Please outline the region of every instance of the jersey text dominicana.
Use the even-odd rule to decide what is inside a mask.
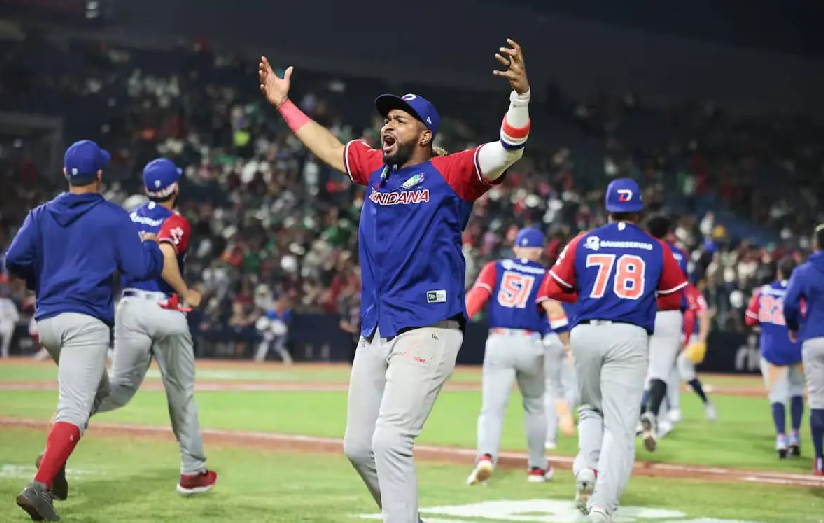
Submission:
[[[575,319],[576,324],[591,320],[606,320],[637,325],[652,333],[654,328],[657,296],[677,293],[687,285],[687,281],[678,263],[665,243],[652,237],[635,225],[622,222],[614,222],[577,236],[566,247],[549,273],[551,277],[546,280],[548,288],[543,294],[551,298],[563,299],[562,293],[577,293],[578,312]],[[682,297],[679,293],[675,298],[674,309],[680,307]]]
[[[347,173],[353,182],[366,187],[366,195],[360,216],[359,237],[359,257],[362,273],[362,335],[371,336],[379,326],[381,337],[395,337],[401,329],[427,326],[452,317],[465,317],[465,262],[461,248],[463,231],[468,221],[474,202],[493,185],[485,180],[478,164],[479,147],[399,169],[384,165],[381,151],[370,147],[362,140],[348,142],[344,150],[344,162]],[[501,183],[502,176],[493,183]]]

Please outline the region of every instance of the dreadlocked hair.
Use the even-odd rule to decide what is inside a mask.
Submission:
[[[448,155],[447,151],[442,147],[438,146],[433,146],[432,149],[433,156],[444,156]]]

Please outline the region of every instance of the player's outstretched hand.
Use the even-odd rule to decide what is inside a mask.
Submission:
[[[191,307],[196,308],[200,306],[202,298],[202,296],[200,292],[194,289],[189,289],[184,298],[185,303]]]
[[[526,93],[530,89],[525,66],[522,50],[519,44],[511,39],[507,39],[508,47],[501,47],[494,57],[507,68],[504,70],[493,70],[493,74],[497,76],[506,78],[510,83],[513,90],[520,94]]]
[[[291,75],[293,71],[293,67],[289,66],[284,72],[283,78],[278,77],[274,72],[266,57],[261,55],[259,67],[260,88],[267,98],[270,103],[276,107],[280,106],[287,99],[290,86]]]

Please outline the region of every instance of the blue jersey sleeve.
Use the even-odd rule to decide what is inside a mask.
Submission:
[[[164,263],[162,254],[157,243],[153,241],[142,242],[136,224],[130,219],[128,214],[123,211],[118,222],[118,227],[115,233],[115,241],[118,270],[126,277],[133,280],[143,280],[161,277]]]
[[[4,257],[5,266],[7,271],[14,276],[25,280],[27,288],[34,291],[36,287],[37,257],[37,231],[33,211],[28,214],[19,230],[12,241],[10,246]]]
[[[794,271],[789,281],[785,296],[783,302],[783,311],[786,324],[789,330],[794,331],[799,330],[800,322],[801,298],[803,297],[803,266]]]

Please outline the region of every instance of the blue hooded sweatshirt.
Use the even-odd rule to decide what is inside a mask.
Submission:
[[[106,200],[98,193],[78,194],[64,193],[36,208],[29,213],[5,255],[6,268],[12,275],[26,280],[27,286],[36,292],[36,320],[41,320],[64,313],[78,313],[94,317],[111,326],[114,321],[113,290],[116,271],[135,279],[159,278],[163,268],[163,255],[154,241],[141,242],[138,230],[124,209]]]
[[[798,339],[802,342],[814,338],[824,337],[824,251],[819,250],[812,254],[807,262],[795,268],[789,281],[783,303],[784,317],[789,330],[798,332]],[[802,316],[802,299],[806,310]]]

